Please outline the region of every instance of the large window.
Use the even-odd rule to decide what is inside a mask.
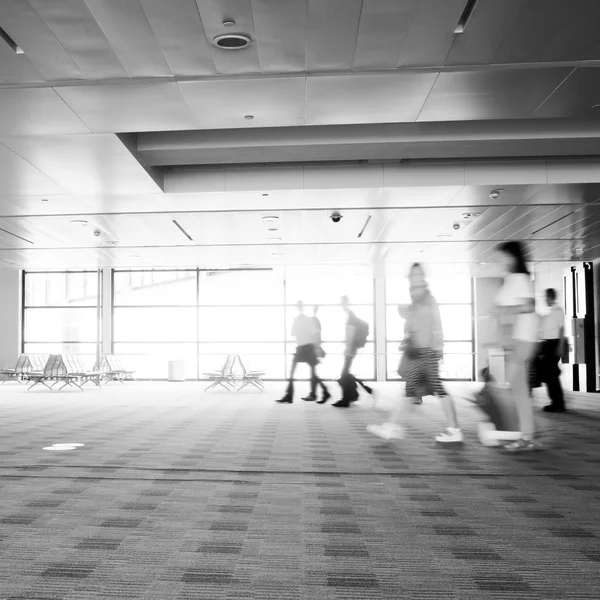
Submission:
[[[439,305],[444,337],[444,354],[440,369],[442,379],[469,380],[473,379],[474,357],[472,291],[472,281],[467,265],[447,265],[441,266],[425,266],[427,278],[432,293]],[[398,305],[410,303],[408,279],[406,277],[386,279],[386,335],[387,379],[399,379],[397,372],[400,356],[399,345],[404,335],[404,321],[398,313]]]
[[[23,327],[22,336],[23,352],[30,354],[78,354],[87,366],[92,367],[95,360],[98,335],[98,272],[25,272],[23,282]]]

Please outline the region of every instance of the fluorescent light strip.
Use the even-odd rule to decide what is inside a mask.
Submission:
[[[176,220],[172,220],[172,221],[177,228],[191,241],[193,241],[193,239],[185,230]]]
[[[471,17],[478,0],[468,0],[466,5],[456,27],[455,26],[454,33],[457,34],[463,34],[467,26],[468,22]]]
[[[15,54],[24,54],[24,52],[8,34],[5,30],[0,27],[0,36],[4,41],[11,49]]]

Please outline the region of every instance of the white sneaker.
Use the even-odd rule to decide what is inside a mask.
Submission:
[[[463,436],[462,432],[459,428],[455,428],[447,427],[446,431],[436,436],[435,439],[436,442],[447,443],[458,443],[463,441]]]
[[[367,430],[371,433],[381,438],[386,440],[395,439],[402,439],[404,436],[404,432],[403,428],[397,425],[392,424],[388,423],[385,423],[381,425],[368,425]]]

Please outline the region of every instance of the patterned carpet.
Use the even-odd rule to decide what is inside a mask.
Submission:
[[[406,440],[387,443],[372,437],[365,429],[367,423],[380,422],[400,389],[400,384],[377,384],[378,407],[367,397],[346,411],[299,401],[291,405],[274,404],[284,386],[269,383],[265,394],[204,392],[201,384],[163,384],[126,385],[64,393],[30,392],[11,384],[0,387],[0,600],[175,599],[349,599],[600,599],[600,397],[574,393],[568,400],[573,411],[564,415],[537,414],[544,451],[520,456],[481,446],[475,434],[480,412],[464,400],[459,402],[459,416],[467,437],[463,446],[441,447],[431,440],[443,422],[435,399],[427,398],[410,420]],[[74,451],[52,452],[42,448],[67,441],[86,444]],[[468,392],[454,385],[458,395]]]

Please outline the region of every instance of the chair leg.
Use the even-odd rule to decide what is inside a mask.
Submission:
[[[261,381],[257,380],[252,380],[250,383],[256,387],[259,391],[263,392],[264,390],[264,386]]]
[[[205,387],[205,391],[207,391],[216,386],[217,385],[217,381],[214,381],[210,383],[210,384],[206,389]]]
[[[246,380],[237,388],[237,392],[238,392],[247,386],[252,382],[248,380]]]

